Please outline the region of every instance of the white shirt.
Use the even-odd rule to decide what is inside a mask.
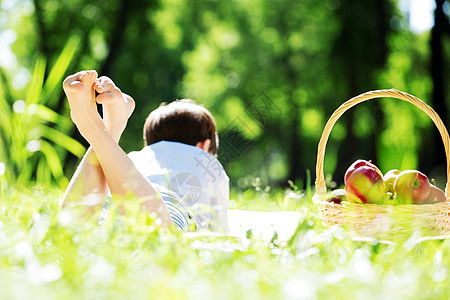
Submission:
[[[191,210],[194,215],[194,219],[199,229],[203,229],[207,228],[218,231],[224,232],[228,232],[228,221],[229,179],[220,162],[212,155],[197,147],[177,142],[162,141],[145,147],[140,151],[135,151],[128,154],[128,155],[135,165],[139,172],[143,174],[149,181],[166,187],[170,190],[176,192],[182,199],[182,204]]]

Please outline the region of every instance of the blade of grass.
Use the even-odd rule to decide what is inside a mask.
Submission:
[[[73,124],[68,118],[61,115],[49,108],[43,105],[37,104],[36,111],[36,115],[40,117],[44,121],[53,123],[58,125],[60,129],[67,130],[71,129],[73,126]]]
[[[59,157],[54,147],[47,142],[45,141],[41,141],[41,145],[40,152],[44,154],[46,161],[42,160],[38,162],[39,166],[44,163],[46,163],[50,170],[53,176],[58,182],[58,183],[62,188],[66,186],[68,183],[67,179],[64,176],[62,165]]]
[[[60,85],[63,77],[68,67],[78,48],[80,42],[80,38],[75,35],[69,39],[60,55],[52,68],[48,77],[44,85],[43,90],[42,96],[39,103],[45,103],[49,106],[55,105],[54,101],[56,100],[50,98],[56,89],[60,90]]]
[[[79,157],[83,156],[86,150],[83,145],[82,145],[77,141],[69,136],[61,132],[50,127],[46,126],[46,127],[42,129],[42,136],[55,143],[56,144],[61,146],[76,156]]]
[[[33,103],[37,103],[39,101],[42,90],[42,87],[44,83],[44,77],[45,73],[46,63],[45,59],[41,57],[39,57],[36,61],[32,76],[31,81],[28,88],[27,87],[28,92],[25,100],[28,105]]]

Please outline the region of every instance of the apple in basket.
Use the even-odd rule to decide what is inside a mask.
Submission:
[[[420,204],[425,202],[428,198],[430,194],[431,189],[431,185],[429,181],[427,176],[419,171],[415,170],[406,170],[399,173],[397,178],[394,184],[394,192],[396,196],[397,200],[399,204]]]
[[[383,177],[384,183],[385,181],[385,191],[386,193],[391,192],[389,193],[394,193],[394,185],[395,181],[400,173],[401,173],[400,171],[396,169],[391,169],[393,170],[389,170]]]
[[[347,197],[348,201],[352,202],[363,203],[380,203],[383,201],[385,194],[385,184],[383,180],[382,174],[376,166],[374,167],[368,164],[366,164],[355,169],[351,171],[351,174],[347,178],[345,185],[345,189],[347,193]]]
[[[349,177],[354,171],[360,167],[365,166],[371,167],[372,168],[378,172],[381,176],[383,176],[379,168],[370,161],[365,160],[361,159],[358,159],[348,168],[344,176],[344,184],[346,184]]]
[[[434,185],[431,185],[430,192],[430,193],[426,200],[420,204],[431,204],[441,202],[445,202],[446,200],[446,196],[444,192],[439,188]]]
[[[341,204],[342,201],[346,201],[346,199],[347,193],[345,189],[337,189],[332,191],[327,195],[327,196],[326,200],[337,204]]]

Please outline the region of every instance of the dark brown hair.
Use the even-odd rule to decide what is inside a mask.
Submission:
[[[164,103],[158,108],[149,114],[144,125],[144,139],[146,146],[163,140],[168,141],[179,142],[194,146],[199,142],[210,139],[211,143],[208,152],[215,155],[218,148],[218,139],[215,122],[213,117],[207,109],[201,105],[196,104],[193,100],[187,99],[177,100],[168,104]]]

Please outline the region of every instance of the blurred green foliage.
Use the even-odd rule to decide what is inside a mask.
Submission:
[[[205,105],[216,116],[220,137],[219,158],[224,165],[235,187],[245,188],[257,176],[267,185],[285,184],[289,178],[304,186],[307,170],[315,171],[317,143],[327,118],[344,101],[360,93],[381,88],[394,88],[408,92],[430,103],[434,84],[430,74],[430,32],[415,34],[409,30],[407,19],[399,9],[396,0],[371,1],[255,0],[214,1],[210,0],[171,0],[149,1],[103,0],[94,2],[83,0],[64,2],[52,0],[18,1],[2,0],[0,30],[14,30],[16,39],[9,45],[19,61],[16,67],[5,70],[5,76],[14,82],[20,68],[33,69],[38,56],[47,58],[45,79],[70,36],[78,40],[74,57],[65,75],[84,69],[96,69],[102,75],[110,76],[123,91],[134,97],[138,106],[120,143],[126,151],[139,149],[142,145],[142,126],[148,113],[161,103],[180,98],[192,98]],[[325,172],[340,184],[346,168],[357,158],[372,159],[385,171],[392,168],[417,168],[438,178],[445,173],[444,152],[438,141],[432,144],[434,126],[422,113],[409,105],[393,100],[376,100],[361,105],[346,113],[334,128],[326,151]],[[67,106],[58,86],[55,97],[46,102],[47,108],[66,116]],[[448,77],[448,70],[445,66],[450,41],[447,34],[442,41],[444,78]],[[68,175],[74,166],[73,156],[62,157]],[[446,116],[449,99],[446,95],[441,101],[445,110],[437,112]],[[84,143],[76,131],[72,136]]]
[[[78,157],[84,154],[85,148],[68,134],[73,128],[70,119],[66,116],[59,114],[45,105],[59,94],[53,92],[59,90],[62,78],[78,46],[77,38],[71,38],[65,47],[44,81],[46,62],[42,57],[37,59],[30,81],[23,93],[11,90],[7,77],[3,76],[3,81],[0,85],[0,178],[16,186],[29,186],[31,182],[37,182],[41,184],[56,184],[63,188],[67,185],[68,181],[64,173],[62,163],[69,152]]]

